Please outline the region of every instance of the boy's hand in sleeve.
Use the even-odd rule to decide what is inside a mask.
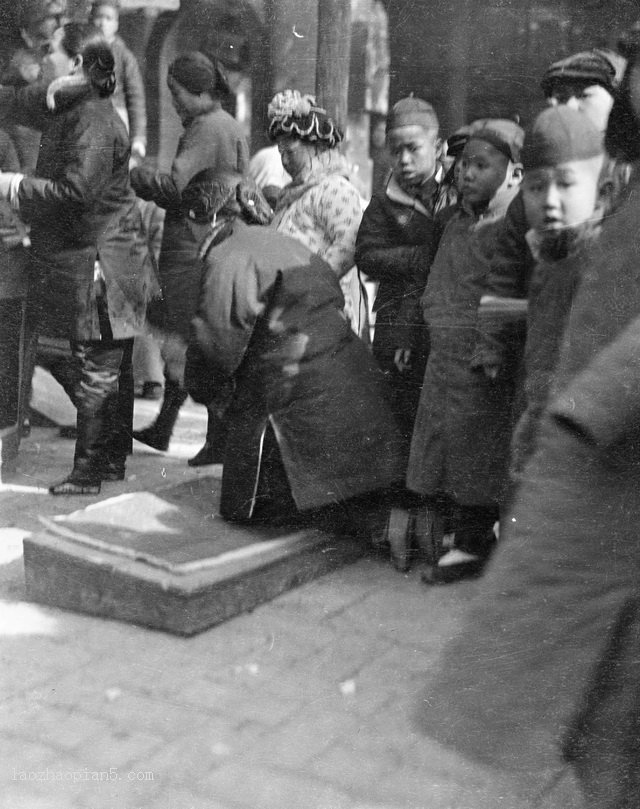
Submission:
[[[396,348],[394,356],[394,364],[400,373],[408,370],[411,368],[412,356],[411,348]]]

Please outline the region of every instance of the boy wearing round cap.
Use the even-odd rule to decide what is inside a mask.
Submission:
[[[437,115],[429,102],[412,96],[400,100],[391,109],[387,122],[387,142],[393,165],[392,173],[384,189],[374,194],[363,216],[356,242],[356,262],[360,271],[379,285],[373,309],[376,314],[373,353],[389,382],[393,409],[404,439],[404,451],[407,455],[428,353],[428,336],[422,320],[419,304],[442,228],[435,218],[440,205],[440,187],[443,172],[439,163],[441,145]]]
[[[615,52],[603,48],[574,54],[551,64],[543,76],[541,87],[550,106],[569,106],[585,114],[603,137],[609,115],[624,73],[625,59]],[[502,231],[498,240],[486,286],[486,293],[492,296],[527,299],[531,275],[535,263],[525,238],[530,226],[527,222],[521,193],[516,198],[507,213]],[[505,356],[515,351],[521,353],[525,335],[512,324],[506,326],[491,320],[485,320],[478,349],[488,376],[496,376],[504,371]],[[610,165],[609,176],[613,198],[627,178],[626,168]]]
[[[550,106],[566,105],[583,112],[601,133],[605,131],[615,94],[623,75],[625,63],[624,58],[612,51],[596,48],[589,51],[581,52],[555,62],[546,71],[540,84]]]
[[[512,471],[518,477],[534,448],[539,422],[547,401],[565,326],[588,253],[600,231],[600,185],[605,153],[600,133],[585,114],[566,106],[549,108],[539,115],[526,137],[522,155],[524,169],[523,196],[527,219],[531,227],[527,239],[536,263],[530,284],[525,351],[524,412],[514,433]]]
[[[520,152],[524,132],[512,120],[484,119],[471,125],[462,160],[462,185],[463,203],[446,225],[421,302],[432,342],[412,440],[406,486],[423,498],[430,517],[427,523],[453,534],[454,547],[440,559],[434,573],[438,581],[450,581],[480,571],[494,544],[493,526],[499,516],[499,506],[505,492],[512,420],[514,385],[510,376],[494,382],[474,367],[475,348],[478,335],[477,310],[500,223],[519,186],[521,178]]]
[[[90,18],[91,22],[101,33],[111,48],[115,61],[116,89],[113,96],[114,106],[130,132],[132,157],[138,160],[144,159],[146,152],[146,109],[144,84],[136,58],[117,33],[119,25],[120,4],[119,0],[95,0],[91,7]]]

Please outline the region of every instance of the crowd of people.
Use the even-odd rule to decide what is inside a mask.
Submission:
[[[436,109],[413,95],[393,103],[386,121],[388,177],[363,201],[340,149],[345,133],[313,96],[291,89],[276,94],[268,109],[270,147],[251,158],[241,125],[221,107],[230,92],[222,65],[200,52],[183,53],[170,64],[166,80],[184,129],[170,171],[162,172],[147,160],[144,91],[136,60],[118,35],[118,0],[95,0],[87,24],[64,21],[62,6],[42,0],[44,16],[30,15],[4,68],[0,90],[0,198],[4,218],[13,217],[19,238],[3,242],[1,260],[22,261],[28,278],[25,379],[37,361],[50,369],[78,408],[73,467],[67,477],[49,488],[52,495],[97,494],[103,482],[124,479],[133,441],[166,452],[181,407],[188,395],[208,408],[208,429],[192,465],[223,463],[221,513],[226,519],[274,524],[313,524],[370,538],[404,571],[415,557],[428,561],[424,581],[449,583],[487,570],[461,636],[448,645],[442,677],[431,683],[422,710],[426,731],[469,756],[514,776],[531,806],[624,807],[637,803],[637,573],[640,560],[636,536],[640,425],[637,186],[634,167],[640,157],[640,78],[635,40],[624,40],[619,52],[595,48],[554,61],[541,78],[540,112],[527,127],[509,118],[477,118],[452,133],[441,133]],[[134,344],[154,346],[164,375],[162,405],[154,423],[134,432]]]

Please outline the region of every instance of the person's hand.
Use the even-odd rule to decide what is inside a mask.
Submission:
[[[11,186],[13,179],[15,176],[15,172],[0,172],[0,199],[9,200],[11,192]]]
[[[146,146],[144,140],[140,138],[133,138],[131,145],[131,153],[129,163],[129,171],[141,165],[146,156]]]
[[[410,369],[411,367],[412,354],[411,349],[405,348],[396,348],[394,356],[394,364],[400,373],[402,373]]]
[[[131,153],[132,159],[136,160],[140,163],[146,156],[146,146],[144,140],[141,138],[135,137],[137,138],[133,138],[131,145]]]
[[[24,176],[22,173],[14,172],[0,172],[0,199],[8,201],[14,210],[19,210],[18,195],[19,188]]]

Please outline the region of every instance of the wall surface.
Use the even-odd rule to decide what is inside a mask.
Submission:
[[[387,0],[391,60],[390,93],[391,102],[411,92],[432,102],[438,111],[445,134],[475,117],[520,115],[524,123],[530,120],[543,102],[539,84],[543,72],[552,61],[574,52],[596,46],[615,46],[619,36],[640,18],[640,4],[635,0],[609,0],[606,4],[590,0],[410,0]]]

